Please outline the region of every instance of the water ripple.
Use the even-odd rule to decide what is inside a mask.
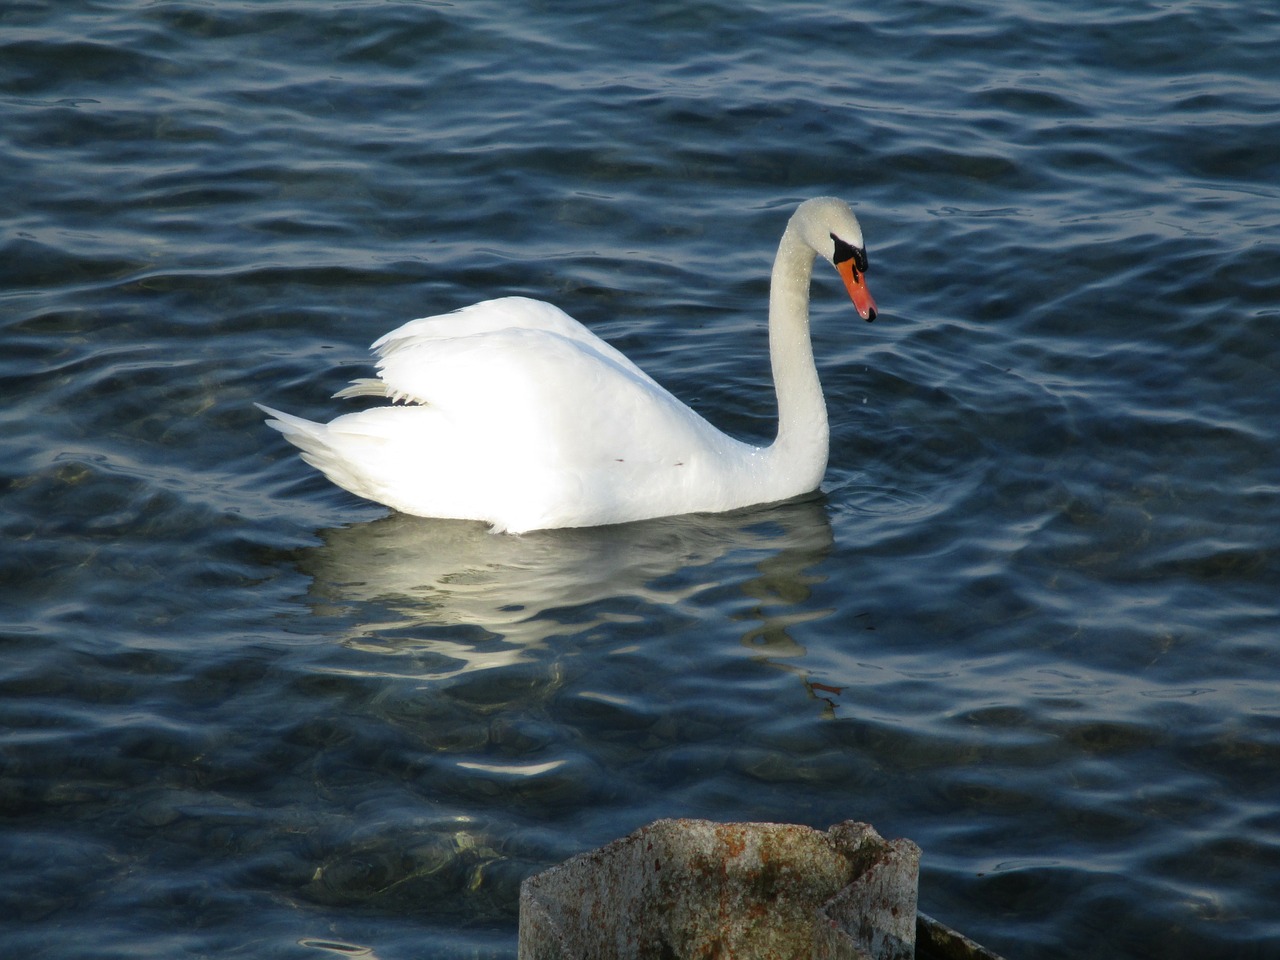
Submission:
[[[352,4],[326,9],[279,0],[266,4],[15,4],[0,15],[1,303],[0,526],[0,937],[15,955],[510,956],[522,878],[660,816],[832,823],[855,816],[923,845],[925,909],[1010,957],[1272,957],[1280,839],[1275,803],[1280,478],[1275,465],[1278,176],[1276,13],[1247,5],[886,3],[867,10],[708,1],[538,10],[489,3]],[[393,325],[500,293],[538,295],[567,307],[730,433],[767,441],[775,424],[764,331],[770,257],[788,211],[803,197],[832,192],[853,200],[866,229],[880,318],[858,322],[828,271],[815,273],[812,328],[832,424],[831,464],[820,496],[733,514],[505,538],[465,525],[392,516],[330,487],[262,428],[253,400],[326,417],[334,389],[369,371],[368,343]]]

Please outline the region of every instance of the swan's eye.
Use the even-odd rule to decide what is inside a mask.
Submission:
[[[832,262],[837,265],[848,260],[853,260],[855,268],[859,273],[866,273],[868,266],[867,257],[864,249],[853,246],[832,233],[831,238],[834,244],[834,251]]]

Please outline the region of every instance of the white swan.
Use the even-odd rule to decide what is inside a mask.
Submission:
[[[826,409],[812,351],[808,315],[809,285],[816,254],[835,265],[863,319],[874,320],[877,309],[865,283],[866,255],[860,225],[846,203],[833,198],[816,198],[799,205],[783,234],[772,271],[769,312],[769,343],[779,416],[778,436],[770,446],[751,446],[717,430],[616,350],[556,307],[540,301],[513,297],[482,302],[445,315],[412,320],[373,343],[379,377],[356,380],[335,397],[378,396],[394,403],[342,416],[325,425],[257,405],[272,418],[266,422],[303,451],[302,457],[344,490],[413,515],[486,521],[498,532],[591,526],[696,512],[715,512],[786,499],[816,490],[826,470],[829,436]]]

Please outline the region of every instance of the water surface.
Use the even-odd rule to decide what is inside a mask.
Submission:
[[[662,816],[829,824],[855,817],[923,846],[922,908],[1013,958],[1280,958],[1280,467],[1277,462],[1280,283],[1280,15],[1269,4],[886,2],[859,12],[821,3],[269,3],[10,3],[0,14],[0,404],[4,540],[0,552],[0,934],[5,955],[37,957],[514,957],[519,880]],[[470,524],[396,516],[332,488],[261,422],[254,400],[319,419],[342,408],[328,394],[369,371],[367,344],[402,321],[502,294],[536,295],[565,307],[729,432],[767,441],[774,419],[763,326],[771,254],[793,205],[820,193],[846,197],[865,227],[880,319],[865,325],[821,270],[813,292],[815,345],[832,421],[831,466],[819,497],[728,514],[502,538]]]

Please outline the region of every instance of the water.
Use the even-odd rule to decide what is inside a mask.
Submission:
[[[0,942],[7,957],[512,957],[520,879],[664,815],[828,824],[855,817],[924,847],[923,909],[1013,958],[1280,958],[1280,467],[1277,462],[1280,283],[1280,16],[1271,3],[881,3],[860,12],[820,3],[10,3],[0,13],[0,361],[4,540],[0,552]],[[327,485],[261,422],[254,399],[318,419],[341,408],[329,393],[368,370],[366,344],[403,320],[511,292],[553,300],[616,344],[718,424],[744,437],[768,438],[773,416],[762,325],[772,249],[795,202],[830,192],[853,202],[867,233],[879,321],[863,324],[821,270],[814,297],[815,342],[833,423],[832,461],[821,498],[733,514],[505,538],[462,524],[390,516]]]

